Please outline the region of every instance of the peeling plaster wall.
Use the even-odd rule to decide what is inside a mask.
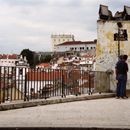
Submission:
[[[115,65],[118,60],[118,41],[114,41],[114,34],[118,32],[118,29],[117,22],[121,22],[123,26],[122,27],[121,29],[125,29],[127,30],[128,40],[126,41],[120,41],[120,54],[126,54],[128,55],[128,59],[127,62],[129,66],[128,79],[127,87],[130,89],[130,21],[115,21],[109,20],[111,21],[98,20],[97,23],[97,39],[96,56],[96,64],[95,69],[98,71],[105,71],[109,69],[115,70]],[[113,90],[116,86],[115,79],[115,75],[114,73],[111,77],[112,84]]]

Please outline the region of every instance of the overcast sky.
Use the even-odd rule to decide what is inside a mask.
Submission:
[[[72,34],[75,36],[75,40],[85,41],[97,39],[97,20],[99,16],[98,13],[100,4],[107,5],[112,12],[113,14],[117,11],[123,11],[124,7],[124,5],[130,6],[130,1],[128,0],[0,0],[0,54],[5,53],[3,54],[15,53],[19,54],[23,49],[29,49],[33,51],[51,51],[51,34]]]

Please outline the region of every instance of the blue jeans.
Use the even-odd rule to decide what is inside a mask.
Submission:
[[[127,75],[119,74],[117,78],[118,81],[117,86],[117,95],[118,97],[122,97],[126,96],[126,85],[127,79]]]

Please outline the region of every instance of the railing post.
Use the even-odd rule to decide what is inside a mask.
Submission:
[[[24,101],[28,100],[26,99],[30,100],[29,99],[28,97],[27,99],[27,75],[25,71],[25,83],[24,87],[25,85],[24,92]]]
[[[2,91],[1,80],[1,66],[0,69],[0,105],[1,103],[2,97],[1,99],[2,95]]]
[[[45,80],[45,90],[44,88],[45,95],[45,99],[47,99],[47,91],[46,82],[49,82]],[[45,71],[44,77],[46,80],[46,73]],[[49,73],[47,77],[49,80]],[[47,70],[48,73],[48,69],[45,70],[46,71]]]
[[[65,90],[65,86],[63,85],[65,85],[64,82],[65,75],[63,74],[65,74],[64,71],[65,70],[61,70],[62,82],[62,98],[65,97],[66,97],[65,92],[64,88]]]
[[[91,93],[91,80],[90,71],[88,71],[88,74],[89,86],[88,94],[90,95]]]
[[[3,84],[2,88],[3,86],[2,91],[3,91],[2,94],[2,102],[5,102],[5,86],[6,82],[5,84],[6,80],[5,81],[6,77],[6,68],[4,66],[3,69],[4,73],[2,77],[3,79]]]

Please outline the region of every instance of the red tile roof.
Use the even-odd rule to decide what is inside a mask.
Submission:
[[[50,81],[60,79],[62,76],[62,71],[53,71],[47,72],[43,71],[39,72],[41,71],[37,72],[39,71],[29,71],[27,74],[27,80],[30,81]]]
[[[41,71],[31,71],[27,72],[27,80],[30,81],[55,81],[59,79],[63,78],[64,82],[68,83],[67,82],[73,79],[74,80],[80,79],[80,71],[78,70],[74,70],[69,74],[68,75],[68,71],[62,71],[56,70],[48,72],[50,71],[47,72],[43,71],[39,70]]]
[[[16,54],[11,54],[13,55],[7,54],[0,54],[0,59],[8,59],[6,58],[11,59],[17,59],[18,57],[18,55]]]
[[[93,58],[95,56],[91,55],[85,55],[80,57],[87,58]]]
[[[88,44],[96,44],[96,42],[92,41],[84,41],[86,42],[78,41],[70,41],[62,43],[56,46],[58,46],[71,45],[75,45]]]
[[[50,65],[50,63],[42,63],[38,65],[36,66],[38,67],[49,67]]]

